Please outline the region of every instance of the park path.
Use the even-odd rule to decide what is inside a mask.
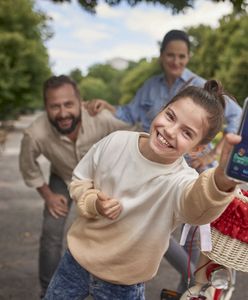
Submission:
[[[22,130],[37,116],[23,116],[15,124],[14,130],[9,133],[3,155],[0,158],[0,228],[1,232],[0,237],[0,300],[39,300],[39,287],[37,275],[38,247],[41,224],[43,202],[36,191],[24,185],[18,166],[18,159]],[[146,288],[146,300],[160,300],[160,290],[165,287],[173,289],[176,288],[179,278],[177,272],[163,259],[158,273],[154,279],[147,283]],[[239,272],[237,278],[237,288],[232,299],[237,300],[248,300],[247,274]],[[49,165],[45,159],[41,157],[40,162],[47,177],[48,169]],[[73,218],[73,209],[69,219],[68,226]]]

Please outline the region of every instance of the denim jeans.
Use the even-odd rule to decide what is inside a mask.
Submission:
[[[62,253],[63,246],[64,230],[67,217],[60,217],[57,219],[52,216],[45,205],[43,213],[43,219],[41,235],[40,239],[39,260],[39,278],[42,291],[41,292],[41,297],[44,295],[50,281],[59,263]],[[51,174],[49,181],[49,186],[54,193],[62,194],[67,198],[69,208],[71,205],[72,201],[69,196],[67,186],[64,181],[55,174]]]
[[[68,250],[67,249],[48,287],[44,300],[81,300],[90,295],[92,296],[94,300],[145,300],[144,291],[144,283],[142,283],[131,285],[119,285],[106,282],[94,276],[77,263]]]

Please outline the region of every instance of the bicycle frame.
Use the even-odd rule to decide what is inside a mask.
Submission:
[[[196,272],[195,280],[196,284],[185,292],[180,299],[181,300],[230,300],[234,290],[235,278],[236,272],[224,266],[217,264],[202,254],[201,254]]]

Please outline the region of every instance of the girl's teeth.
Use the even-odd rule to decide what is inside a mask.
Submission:
[[[169,147],[169,143],[163,138],[163,135],[162,137],[159,133],[158,136],[158,137],[161,143],[165,145],[168,145]]]

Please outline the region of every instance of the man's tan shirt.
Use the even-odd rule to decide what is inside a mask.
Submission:
[[[108,111],[104,110],[95,117],[91,117],[86,110],[82,107],[82,120],[81,125],[76,142],[73,142],[64,135],[60,134],[51,124],[48,119],[46,112],[42,113],[24,132],[24,135],[21,144],[21,149],[19,158],[20,170],[23,176],[25,182],[28,186],[36,188],[40,187],[46,182],[41,168],[37,159],[42,155],[51,163],[51,172],[57,175],[68,184],[71,180],[72,172],[80,160],[90,148],[94,144],[102,138],[110,133],[119,129],[130,129],[130,125],[121,121],[116,118]]]

